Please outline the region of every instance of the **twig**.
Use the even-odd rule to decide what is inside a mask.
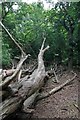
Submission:
[[[74,103],[73,105],[77,108],[80,113],[80,109],[77,104]]]
[[[59,83],[59,80],[58,79],[55,71],[53,67],[53,70],[56,82]]]

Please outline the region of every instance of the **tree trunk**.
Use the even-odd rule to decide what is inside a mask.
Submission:
[[[17,91],[18,90],[16,95],[9,96],[8,98],[3,101],[0,107],[0,110],[2,110],[1,114],[0,112],[0,116],[1,120],[3,117],[3,119],[10,115],[12,113],[14,113],[20,106],[22,109],[23,104],[23,103],[25,104],[26,103],[26,107],[28,108],[25,108],[28,109],[29,105],[31,105],[35,99],[38,94],[38,92],[44,84],[44,79],[46,75],[46,74],[43,58],[44,52],[50,47],[48,46],[44,49],[45,38],[44,40],[38,56],[38,68],[35,70],[34,71],[30,76],[30,78],[25,77],[23,78],[19,81],[18,80],[17,86],[18,84],[17,89],[18,87]],[[3,82],[0,86],[4,86],[3,87],[6,92],[6,88],[8,87],[12,80],[12,77],[7,78],[4,80],[7,80]],[[20,69],[22,63],[21,61],[17,68],[15,72],[14,72],[12,76],[13,76],[13,79],[17,73]],[[26,101],[25,103],[24,101],[26,100]],[[16,89],[16,84],[15,87]],[[13,90],[13,87],[12,88]],[[24,107],[23,108],[25,109]]]

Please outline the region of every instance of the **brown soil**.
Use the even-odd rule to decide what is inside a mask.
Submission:
[[[78,87],[80,83],[80,72],[78,72],[77,76],[74,81],[69,84],[59,91],[53,95],[52,95],[49,97],[45,99],[38,101],[35,107],[35,112],[33,114],[32,118],[79,118],[79,113],[78,109],[74,106],[74,104],[78,105],[78,98],[79,92]],[[48,80],[48,81],[44,88],[43,88],[45,92],[49,91],[53,88],[60,85],[61,84],[70,78],[72,78],[73,74],[71,72],[65,71],[67,72],[64,72],[62,76],[58,76],[59,82],[59,84],[55,83],[54,82],[54,78]]]

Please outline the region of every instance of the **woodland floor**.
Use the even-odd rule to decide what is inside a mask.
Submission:
[[[31,120],[32,117],[32,120],[36,120],[33,118],[46,118],[44,119],[49,118],[57,118],[61,119],[68,118],[65,120],[68,120],[70,118],[74,118],[79,120],[80,118],[79,112],[77,108],[73,105],[75,104],[79,106],[79,97],[80,93],[79,95],[80,89],[79,91],[80,77],[80,72],[75,72],[77,73],[77,77],[70,83],[62,89],[57,92],[49,97],[44,99],[37,102],[35,106],[33,116],[32,114],[29,120]],[[63,83],[70,78],[74,77],[72,76],[74,75],[70,72],[66,71],[64,71],[62,75],[58,76],[59,83],[54,83],[54,79],[52,78],[48,80],[46,84],[43,88],[42,90],[43,92],[47,92]],[[13,119],[22,120],[27,120],[27,118],[25,119],[20,118],[22,117],[17,118],[16,116],[8,119],[5,120],[15,120]]]
[[[32,118],[79,118],[79,113],[78,109],[74,106],[74,104],[78,105],[79,101],[79,91],[78,87],[80,83],[80,71],[79,73],[78,71],[77,76],[73,82],[72,82],[66,86],[64,88],[53,95],[52,95],[49,97],[40,101],[39,100],[35,107],[35,110],[33,114]],[[67,71],[63,73],[63,75],[59,77],[58,75],[59,83],[60,84],[54,83],[54,82],[53,78],[49,80],[48,81],[44,88],[42,89],[46,92],[49,91],[53,88],[59,85],[64,82],[68,79],[72,77],[72,73],[71,73]]]

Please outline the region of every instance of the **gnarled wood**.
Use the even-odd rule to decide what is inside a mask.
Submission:
[[[33,104],[32,103],[35,99],[38,93],[35,92],[39,91],[44,84],[44,79],[46,75],[46,74],[43,58],[44,53],[49,47],[48,45],[44,50],[44,46],[45,40],[44,40],[38,56],[38,68],[35,70],[34,71],[30,76],[30,78],[24,77],[22,80],[22,82],[18,81],[19,82],[20,82],[19,86],[20,84],[19,88],[18,93],[16,97],[11,97],[7,99],[4,101],[3,101],[2,105],[3,103],[3,108],[1,105],[0,109],[2,109],[2,113],[1,112],[0,116],[2,115],[3,117],[4,118],[5,118],[12,113],[16,111],[14,110],[17,110],[19,106],[23,104],[21,103],[24,103],[25,99],[28,104],[29,101],[29,104]],[[7,82],[6,86],[9,85],[9,84],[12,79],[11,80],[12,76],[9,81],[7,80],[6,84]],[[17,73],[19,70],[21,69],[17,69]],[[20,68],[20,65],[22,64],[20,64],[18,68]],[[3,86],[5,86],[4,84]]]
[[[0,90],[2,88],[3,89],[7,87],[14,78],[15,78],[19,71],[23,63],[28,57],[29,56],[31,55],[27,55],[25,56],[21,56],[21,60],[20,60],[14,73],[10,76],[4,79],[6,80],[2,81],[2,83],[0,83]]]
[[[27,82],[25,79],[23,83],[22,81],[22,86],[20,90],[19,88],[19,92],[22,98],[25,99],[26,99],[26,95],[25,97],[26,94],[27,96],[28,97],[35,92],[37,92],[35,91],[39,89],[43,86],[44,82],[44,79],[46,75],[46,73],[43,59],[44,52],[48,49],[49,49],[49,46],[47,46],[44,50],[43,47],[44,49],[45,38],[43,42],[43,43],[38,56],[38,68],[31,74],[29,79],[27,79]]]

